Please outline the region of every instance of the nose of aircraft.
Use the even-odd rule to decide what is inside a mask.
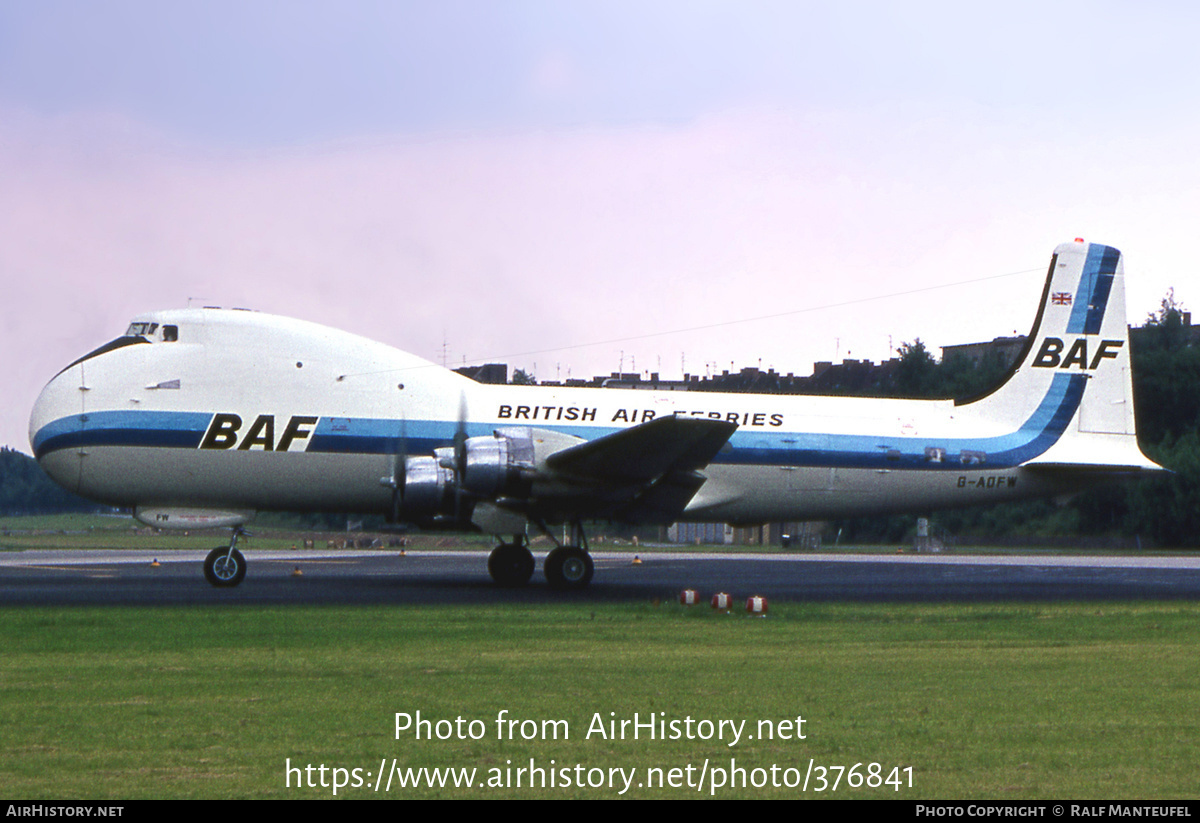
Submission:
[[[64,449],[73,434],[81,430],[86,420],[83,410],[83,392],[78,365],[57,374],[42,390],[32,409],[29,425],[30,444],[34,454],[43,468],[54,480],[68,489],[75,490],[78,485],[78,459],[62,459],[66,455],[75,456],[75,449]]]

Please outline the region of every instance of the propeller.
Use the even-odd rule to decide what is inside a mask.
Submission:
[[[456,474],[454,488],[454,518],[456,523],[461,521],[462,492],[467,466],[467,457],[466,442],[468,438],[467,433],[467,404],[465,393],[460,393],[460,399],[457,423],[454,438],[454,470]]]
[[[407,478],[406,474],[408,453],[407,440],[407,422],[406,415],[402,411],[400,421],[400,431],[397,441],[397,447],[394,464],[393,475],[396,486],[393,498],[394,519],[398,521],[400,510],[403,505]]]
[[[401,413],[399,432],[393,443],[394,455],[392,471],[390,477],[382,478],[381,483],[393,489],[391,522],[400,522],[400,512],[403,506],[403,499],[406,481],[407,442],[406,425],[406,415]]]
[[[465,395],[460,397],[459,412],[451,445],[435,448],[430,456],[409,457],[406,416],[402,415],[398,434],[389,446],[388,451],[394,454],[391,476],[382,478],[380,483],[393,489],[392,509],[393,519],[398,522],[402,515],[407,517],[427,515],[435,521],[445,520],[446,482],[453,485],[453,515],[455,522],[460,522],[465,508],[463,498],[469,494],[464,486],[468,463],[467,403]]]

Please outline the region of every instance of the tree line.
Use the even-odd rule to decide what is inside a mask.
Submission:
[[[107,510],[106,508],[66,491],[51,480],[32,457],[7,447],[0,447],[0,515],[11,516],[18,515]]]

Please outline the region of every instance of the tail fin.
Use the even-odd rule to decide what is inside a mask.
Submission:
[[[1120,470],[1152,470],[1160,468],[1142,454],[1137,444],[1133,400],[1128,328],[1126,321],[1122,255],[1116,248],[1077,240],[1055,249],[1034,326],[1007,379],[989,394],[965,404],[961,411],[1025,429],[1037,429],[1043,446],[1022,465]]]

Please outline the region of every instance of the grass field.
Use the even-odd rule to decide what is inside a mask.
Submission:
[[[1193,798],[1200,792],[1196,677],[1200,648],[1200,604],[932,605],[774,604],[768,618],[647,604],[496,607],[0,608],[0,797],[56,799],[332,797],[333,767],[344,769],[338,797],[617,797],[625,777],[608,786],[609,769],[625,769],[633,781],[623,797],[707,797],[720,768],[727,773],[719,797],[1084,798]],[[595,720],[633,719],[635,711],[701,733],[695,721],[744,720],[753,740],[687,739],[606,739],[588,730]],[[399,768],[474,768],[477,788],[373,787],[382,762],[389,773],[393,759]],[[510,720],[565,721],[569,739],[522,739],[497,739],[496,716],[505,709]],[[425,721],[464,719],[461,740],[448,723],[428,728],[452,734],[446,741],[395,733],[395,714],[419,712]],[[553,789],[510,786],[529,759],[557,779]],[[898,766],[901,786],[851,787],[848,771],[832,789],[838,768],[860,764],[855,774],[879,784]],[[758,739],[758,721],[778,722],[787,739]],[[809,777],[809,789],[770,786],[772,765],[777,783]],[[810,763],[827,768],[824,793]],[[565,776],[586,786],[561,788]],[[805,739],[794,739],[799,715]]]

